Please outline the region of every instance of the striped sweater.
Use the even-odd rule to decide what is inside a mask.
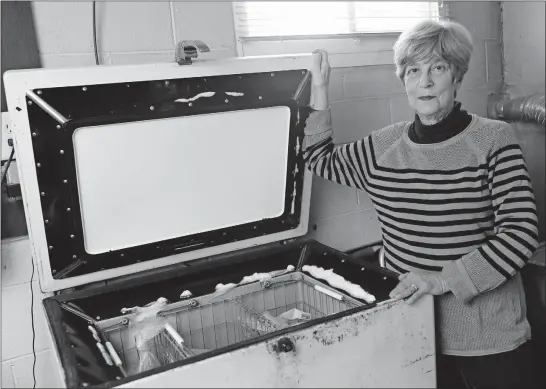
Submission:
[[[317,175],[335,182],[367,191],[374,205],[381,226],[387,267],[395,272],[437,273],[450,291],[437,297],[437,323],[441,353],[453,355],[485,355],[513,350],[530,338],[530,327],[526,317],[526,306],[520,270],[538,247],[538,225],[533,192],[521,149],[509,124],[472,115],[472,121],[461,133],[441,143],[419,144],[412,142],[408,136],[409,122],[397,123],[377,131],[356,142],[333,147],[329,110],[313,112],[306,121],[304,155],[308,168]]]

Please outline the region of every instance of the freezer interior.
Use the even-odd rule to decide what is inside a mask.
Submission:
[[[226,258],[204,259],[168,270],[144,276],[132,276],[131,279],[60,295],[45,301],[46,310],[65,371],[68,386],[112,386],[237,349],[275,336],[280,332],[312,325],[363,309],[368,309],[389,298],[388,293],[398,283],[394,274],[371,264],[364,264],[322,244],[309,240],[304,243],[278,244],[230,255]],[[331,269],[346,280],[361,287],[376,299],[372,302],[352,296],[347,290],[332,286],[328,280],[312,276],[309,267]],[[255,278],[222,294],[217,284],[237,284],[252,274]],[[116,352],[109,360],[103,355],[112,353],[101,351],[96,343],[109,344]],[[159,307],[149,316],[153,318],[140,323],[136,317],[149,308]],[[264,272],[274,276],[264,278],[258,276]]]
[[[288,327],[364,305],[364,303],[339,292],[333,291],[331,287],[300,272],[295,272],[282,276],[274,277],[266,281],[258,281],[236,288],[218,299],[212,294],[166,305],[157,315],[163,320],[155,320],[151,326],[157,326],[158,333],[139,349],[136,345],[136,336],[130,325],[136,315],[124,315],[101,321],[97,325],[117,352],[128,374],[132,375],[138,373],[143,350],[155,356],[153,365],[157,367],[185,359],[195,355],[235,344]],[[294,317],[293,321],[280,316],[286,313],[285,317]]]

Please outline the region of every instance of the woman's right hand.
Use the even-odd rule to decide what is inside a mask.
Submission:
[[[312,82],[311,93],[310,106],[316,110],[323,110],[327,109],[329,105],[328,98],[328,92],[329,78],[331,70],[328,60],[328,55],[325,50],[317,49],[313,51],[313,62],[311,70]]]

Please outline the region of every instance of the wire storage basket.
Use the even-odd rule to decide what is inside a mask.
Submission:
[[[295,308],[309,314],[314,319],[337,313],[362,305],[359,301],[346,296],[339,299],[315,289],[316,284],[325,285],[300,273],[295,273],[275,279],[266,286],[259,282],[238,287],[217,302],[209,295],[189,301],[177,302],[169,305],[160,313],[168,322],[170,329],[163,331],[152,340],[157,351],[172,350],[164,353],[164,359],[159,362],[163,365],[181,360],[204,352],[234,344],[273,332],[280,328],[269,318],[278,316]],[[98,325],[118,353],[125,367],[129,372],[134,371],[139,362],[139,356],[134,337],[130,334],[127,317],[122,316],[105,320]]]
[[[157,360],[159,366],[163,366],[195,355],[185,343],[180,335],[173,329],[171,325],[167,323],[157,335],[151,339],[145,342],[145,345],[135,349],[139,359],[142,357],[141,353],[143,349],[151,352]]]

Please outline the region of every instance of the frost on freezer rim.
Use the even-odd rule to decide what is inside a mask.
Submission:
[[[341,276],[334,273],[332,269],[326,270],[321,267],[306,265],[301,268],[315,278],[321,279],[326,281],[333,287],[343,290],[353,297],[364,300],[368,303],[372,303],[376,301],[376,297],[367,292],[361,287],[346,280]]]

